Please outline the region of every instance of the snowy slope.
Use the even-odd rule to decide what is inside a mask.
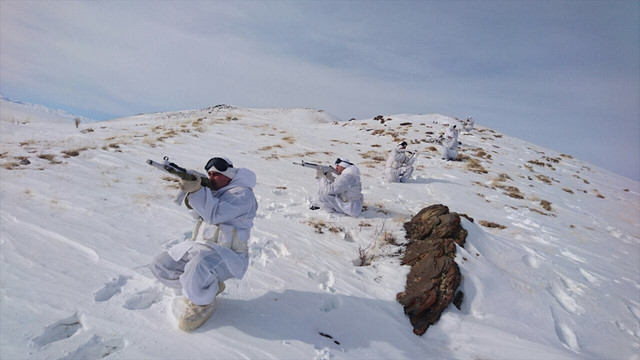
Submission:
[[[3,143],[0,152],[0,358],[425,358],[464,359],[599,358],[638,359],[640,341],[640,184],[564,155],[481,127],[460,137],[465,162],[443,162],[438,154],[440,146],[432,142],[452,119],[441,115],[392,115],[389,121],[359,120],[342,123],[325,112],[309,109],[240,109],[222,106],[203,110],[150,114],[76,126],[53,126],[46,122],[30,123],[0,122]],[[199,170],[212,155],[227,155],[237,166],[251,168],[258,176],[256,195],[260,206],[250,242],[250,268],[244,279],[229,281],[213,318],[191,335],[178,330],[171,310],[176,296],[154,280],[147,265],[162,249],[191,235],[192,217],[172,202],[176,181],[145,164],[146,159],[160,160],[166,155],[182,166]],[[461,311],[451,306],[423,337],[416,337],[395,295],[404,288],[408,267],[399,266],[398,247],[381,242],[382,233],[391,232],[400,243],[404,239],[403,223],[425,206],[441,203],[476,220],[462,222],[469,234],[465,248],[457,249],[465,296]],[[317,188],[312,170],[291,164],[302,159],[330,164],[336,157],[347,157],[361,168],[366,210],[359,219],[307,210]],[[409,148],[421,151],[412,183],[388,185],[380,180],[386,155],[400,138],[410,142]],[[359,248],[377,256],[371,266],[358,266]],[[479,225],[482,220],[502,225],[504,229]]]

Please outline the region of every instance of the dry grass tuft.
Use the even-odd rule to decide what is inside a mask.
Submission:
[[[485,174],[489,172],[481,165],[481,164],[478,160],[470,158],[468,158],[468,160],[466,164],[465,163],[465,168],[470,171],[481,174]]]
[[[490,228],[504,229],[507,227],[496,223],[484,220],[480,220],[478,223],[482,226]]]
[[[480,149],[478,149],[475,154],[476,157],[487,159],[491,159],[492,158],[491,154],[487,154],[484,150]]]
[[[540,203],[540,204],[544,209],[548,211],[552,211],[551,204],[550,202],[545,200],[541,200]]]
[[[20,164],[16,162],[10,162],[0,165],[4,168],[8,170],[13,170],[21,166],[20,165]]]
[[[55,160],[56,156],[57,155],[51,154],[41,154],[36,157],[47,160],[51,163],[54,164],[60,164],[61,162]]]
[[[568,193],[573,194],[575,193],[570,189],[566,188],[564,188],[562,189],[562,190]]]
[[[537,178],[541,181],[547,184],[551,185],[552,183],[550,179],[546,176],[541,174],[537,174],[536,177]]]
[[[326,223],[322,220],[318,219],[312,219],[306,222],[306,223],[314,228],[316,233],[323,234],[325,234],[324,233],[323,229],[327,227]]]
[[[80,153],[81,152],[90,149],[87,147],[81,147],[81,148],[70,150],[65,150],[60,152],[65,155],[64,158],[74,157],[79,155]]]
[[[508,175],[504,173],[500,173],[502,174],[499,174],[498,178],[495,178],[494,181],[499,182],[503,182],[507,180],[512,180],[512,178]]]
[[[341,228],[337,226],[330,226],[328,230],[333,233],[339,233],[343,231],[342,228]]]
[[[375,151],[367,151],[366,153],[362,153],[361,156],[362,158],[367,159],[374,160],[372,161],[382,162],[386,161],[386,155],[385,157],[382,153]]]
[[[523,195],[517,187],[501,185],[497,184],[496,187],[501,189],[505,191],[505,194],[513,198],[520,199],[524,199]]]

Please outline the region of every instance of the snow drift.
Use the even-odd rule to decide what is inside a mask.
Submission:
[[[637,359],[640,345],[640,184],[575,159],[480,126],[470,133],[460,133],[462,162],[440,161],[438,136],[453,119],[442,115],[384,115],[384,122],[371,119],[342,122],[321,111],[309,109],[245,109],[223,106],[198,110],[140,115],[116,120],[81,124],[47,121],[5,121],[7,103],[2,101],[0,168],[0,358],[425,358],[465,359],[596,358]],[[175,295],[153,279],[147,265],[161,250],[191,235],[192,217],[171,202],[177,187],[175,180],[145,164],[146,159],[160,160],[166,155],[182,166],[201,171],[206,160],[215,155],[228,156],[237,166],[251,168],[258,176],[259,210],[250,242],[250,267],[243,281],[229,281],[215,315],[200,329],[191,335],[178,330],[170,309]],[[404,242],[403,224],[425,206],[438,203],[475,218],[474,224],[462,218],[462,225],[468,232],[465,248],[457,248],[456,262],[460,268],[465,297],[460,310],[450,305],[422,337],[416,336],[395,295],[403,289],[409,267],[400,265],[399,245]],[[302,159],[328,164],[341,155],[350,159],[361,169],[366,209],[358,219],[307,209],[316,189],[313,171],[291,164]],[[385,184],[381,179],[387,153],[400,139],[409,142],[409,149],[421,151],[412,182],[404,184]],[[371,265],[361,266],[361,254],[368,256]]]

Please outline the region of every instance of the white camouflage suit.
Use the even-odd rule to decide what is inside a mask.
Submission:
[[[467,117],[463,124],[463,129],[468,132],[472,131],[474,126],[474,121],[471,117]]]
[[[405,150],[399,145],[391,151],[387,160],[384,175],[387,182],[404,182],[410,178],[414,169],[412,165],[413,165],[416,159],[415,154],[408,156],[407,155]]]
[[[154,259],[150,269],[160,282],[170,287],[182,290],[182,294],[196,305],[207,305],[213,302],[219,287],[218,283],[233,278],[242,278],[248,267],[248,241],[258,205],[252,189],[256,184],[256,175],[248,169],[239,168],[236,174],[228,185],[217,190],[202,188],[188,195],[188,203],[193,208],[192,212],[203,219],[202,226],[196,227],[195,241],[184,241],[175,245]]]
[[[363,197],[359,169],[354,165],[343,163],[338,164],[345,167],[341,174],[336,176],[335,180],[331,181],[325,176],[320,176],[318,180],[319,188],[316,204],[321,208],[328,211],[333,211],[356,217],[361,213],[363,205]]]
[[[444,136],[442,157],[446,160],[456,160],[458,156],[458,134],[455,128],[455,125],[451,125],[447,131]]]

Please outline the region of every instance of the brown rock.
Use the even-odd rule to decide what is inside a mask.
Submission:
[[[438,320],[443,310],[456,299],[456,307],[460,306],[463,296],[462,291],[457,291],[461,278],[459,267],[454,261],[456,249],[455,243],[463,247],[467,233],[460,225],[460,218],[458,214],[450,212],[446,206],[438,204],[423,209],[408,222],[404,224],[409,242],[402,261],[402,265],[410,265],[411,269],[407,279],[405,290],[397,295],[397,299],[404,307],[405,313],[409,316],[415,334],[421,335],[434,323]]]

